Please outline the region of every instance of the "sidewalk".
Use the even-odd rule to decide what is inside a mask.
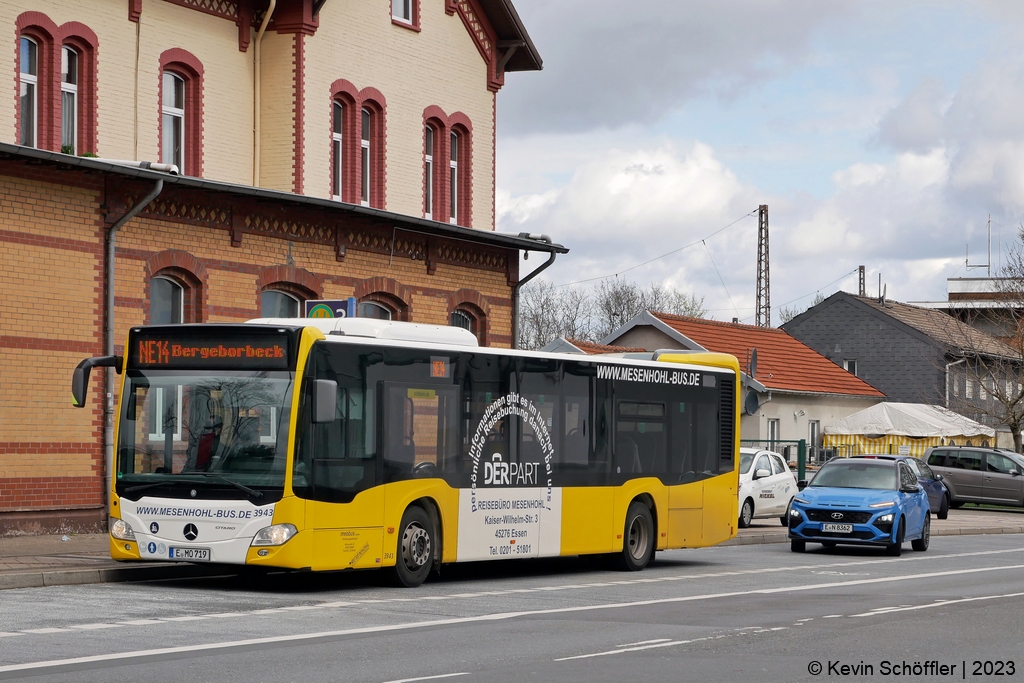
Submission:
[[[152,580],[221,575],[232,571],[222,566],[169,563],[121,563],[110,560],[108,552],[108,536],[104,534],[82,534],[70,536],[31,536],[0,538],[0,589],[59,585]],[[987,534],[1024,534],[1024,511],[1000,511],[969,508],[951,511],[947,520],[932,519],[932,536]],[[723,545],[746,545],[786,542],[786,531],[775,518],[756,521],[750,528],[740,530],[738,536]]]

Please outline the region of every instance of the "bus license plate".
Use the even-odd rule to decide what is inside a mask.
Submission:
[[[170,559],[176,560],[197,562],[210,561],[211,557],[211,553],[209,548],[170,547]]]
[[[826,532],[843,533],[853,533],[853,524],[822,523],[822,531]]]

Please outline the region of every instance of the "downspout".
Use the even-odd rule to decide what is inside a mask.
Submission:
[[[165,182],[161,179],[156,181],[153,189],[133,206],[108,229],[106,237],[106,262],[105,350],[105,355],[114,356],[115,257],[116,237],[121,227],[147,207],[162,191]],[[104,399],[104,498],[105,508],[109,511],[110,498],[114,463],[113,443],[114,437],[114,394],[115,372],[120,369],[107,368],[106,377],[106,389]]]
[[[949,410],[950,396],[950,367],[966,362],[967,358],[965,357],[957,361],[945,364],[945,407]]]
[[[254,130],[253,165],[253,187],[260,187],[260,170],[261,148],[260,143],[261,129],[261,42],[267,27],[276,7],[276,0],[270,0],[269,5],[264,15],[254,43]]]
[[[525,278],[521,279],[513,288],[512,329],[512,341],[511,348],[515,349],[519,349],[519,311],[520,289],[531,280],[553,264],[557,255],[555,251],[550,251],[548,260]],[[544,242],[550,245],[552,241],[548,235],[541,235],[526,233],[520,233],[518,237]]]

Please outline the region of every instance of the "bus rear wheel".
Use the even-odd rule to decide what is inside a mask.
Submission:
[[[652,557],[654,549],[654,527],[653,518],[648,507],[639,501],[633,501],[627,510],[623,539],[623,549],[618,559],[619,568],[626,571],[639,571],[646,567]]]
[[[396,564],[392,571],[393,582],[399,587],[415,587],[421,585],[427,577],[432,567],[435,548],[435,534],[432,522],[429,516],[421,507],[411,506],[405,511],[399,529],[399,535],[397,541]]]

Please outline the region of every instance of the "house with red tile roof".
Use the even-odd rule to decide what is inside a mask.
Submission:
[[[758,397],[758,409],[742,417],[741,439],[790,440],[806,439],[811,447],[820,446],[820,436],[824,427],[840,419],[885,400],[885,394],[867,382],[844,369],[780,329],[701,319],[655,312],[642,312],[600,341],[600,345],[610,345],[650,351],[674,349],[727,353],[736,356],[746,373],[745,383]]]

